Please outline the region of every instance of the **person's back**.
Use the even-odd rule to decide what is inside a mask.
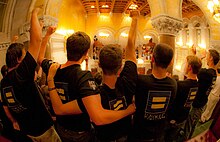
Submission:
[[[137,24],[139,13],[139,11],[131,11],[130,14],[132,21],[129,33],[127,45],[125,48],[125,63],[121,72],[122,65],[123,51],[116,45],[107,45],[102,48],[99,55],[99,65],[103,72],[103,76],[102,85],[100,86],[100,90],[101,100],[103,108],[110,110],[125,110],[132,102],[133,97],[135,93],[136,86],[137,80],[137,70],[135,52],[135,43],[137,28]],[[98,141],[104,142],[113,141],[121,141],[119,142],[127,141],[128,135],[131,129],[131,115],[130,115],[110,124],[104,125],[95,126]]]
[[[56,119],[57,125],[57,131],[63,141],[70,141],[68,140],[77,141],[89,141],[92,135],[90,133],[92,128],[91,127],[90,119],[85,107],[83,106],[82,98],[94,95],[99,94],[99,90],[92,75],[90,71],[82,71],[80,64],[86,57],[87,52],[90,47],[90,38],[86,33],[82,32],[76,32],[67,39],[67,56],[68,60],[65,64],[61,65],[59,69],[58,69],[54,78],[55,86],[56,84],[57,91],[61,99],[64,104],[72,101],[77,99],[80,107],[83,113],[70,115],[57,115]],[[47,74],[52,61],[47,59],[44,59],[41,64],[43,71]]]
[[[148,75],[139,75],[138,78],[137,90],[135,96],[136,112],[134,116],[134,134],[135,140],[148,140],[158,142],[163,140],[164,134],[164,130],[167,111],[170,107],[171,103],[172,103],[176,93],[176,81],[171,78],[166,76],[167,68],[171,61],[173,57],[173,51],[171,47],[165,44],[158,44],[154,49],[152,58],[153,64],[152,74]]]
[[[7,51],[6,56],[6,63],[8,67],[8,72],[1,82],[2,87],[1,91],[4,108],[7,115],[12,122],[15,129],[20,130],[34,140],[39,138],[43,141],[45,141],[45,137],[46,133],[49,135],[50,139],[48,137],[46,141],[54,141],[60,139],[57,135],[53,138],[52,134],[56,134],[54,129],[52,128],[53,122],[51,117],[42,100],[41,95],[34,81],[35,69],[37,65],[36,60],[38,56],[38,52],[41,44],[42,33],[40,24],[38,20],[37,15],[40,9],[37,8],[32,11],[31,25],[30,40],[30,45],[27,52],[25,50],[23,44],[18,43],[14,43],[10,45]]]
[[[193,103],[193,107],[196,108],[200,108],[204,107],[207,102],[208,98],[208,96],[212,88],[212,84],[213,86],[217,77],[217,70],[216,65],[218,64],[219,60],[219,52],[218,54],[217,50],[211,49],[208,52],[207,59],[206,57],[207,63],[207,64],[209,67],[208,69],[204,68],[202,68],[199,72],[197,76],[198,78],[199,86],[197,94],[195,99]]]

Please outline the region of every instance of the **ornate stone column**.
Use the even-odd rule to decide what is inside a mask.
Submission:
[[[174,49],[174,54],[175,52],[175,38],[177,34],[182,28],[182,20],[169,16],[164,14],[165,15],[159,15],[152,18],[151,17],[152,25],[158,32],[159,34],[160,43],[165,43],[169,45]],[[168,71],[172,73],[173,65],[173,64],[169,67]]]

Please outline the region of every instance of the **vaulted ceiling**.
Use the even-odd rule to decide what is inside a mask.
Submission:
[[[116,13],[128,13],[128,12],[131,8],[132,3],[133,4],[135,4],[139,7],[136,8],[139,9],[142,16],[150,16],[150,8],[148,3],[147,0],[81,0],[82,3],[85,9],[85,10],[88,14],[93,13],[99,13],[97,12],[104,13],[111,13],[109,12]],[[192,0],[183,0],[182,7],[182,11],[183,17],[189,18],[195,15],[202,16],[203,14],[199,7],[194,4]]]

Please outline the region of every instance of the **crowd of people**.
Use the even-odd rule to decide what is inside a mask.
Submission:
[[[13,141],[24,142],[32,141],[37,142],[129,142],[180,142],[190,139],[197,123],[209,121],[213,110],[219,99],[219,76],[217,70],[217,64],[219,61],[219,53],[214,49],[207,50],[207,58],[208,69],[202,68],[202,60],[195,55],[190,55],[186,57],[185,73],[186,79],[180,80],[167,76],[168,67],[173,63],[174,50],[169,45],[162,43],[155,45],[151,56],[152,68],[151,74],[145,75],[138,75],[137,70],[135,45],[139,15],[139,11],[134,10],[129,13],[132,20],[129,32],[127,44],[125,48],[125,63],[122,62],[123,56],[123,51],[116,45],[108,43],[100,49],[98,60],[102,73],[95,78],[90,71],[81,69],[80,65],[87,57],[91,42],[90,38],[85,32],[76,32],[69,37],[66,42],[67,62],[63,64],[54,63],[51,59],[45,59],[46,47],[51,35],[55,32],[56,28],[52,26],[47,29],[46,35],[42,38],[42,26],[38,20],[38,14],[41,8],[35,8],[32,13],[31,19],[30,42],[29,46],[26,51],[23,44],[19,43],[12,43],[7,50],[6,57],[6,65],[2,67],[3,78],[1,82],[1,102],[0,109],[3,126],[3,136]],[[43,95],[42,90],[36,80],[36,66],[40,66],[46,75],[46,83],[48,96],[50,103]],[[48,109],[50,104],[52,110]]]

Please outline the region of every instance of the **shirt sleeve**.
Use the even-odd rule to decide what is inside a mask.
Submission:
[[[16,68],[16,72],[18,79],[25,81],[24,80],[34,79],[35,71],[35,69],[37,65],[36,61],[34,59],[28,51],[26,54],[26,55],[22,61],[19,65],[17,69]]]
[[[83,98],[88,96],[95,95],[100,93],[99,89],[92,75],[89,71],[87,71],[83,72],[80,76],[79,85],[80,94],[80,98]]]
[[[126,93],[125,95],[130,98],[131,97],[135,94],[136,90],[137,83],[138,77],[137,71],[137,67],[135,63],[131,61],[126,61],[122,71],[120,74],[120,76],[117,80],[117,87],[118,85],[120,90],[120,88],[124,88],[126,89],[122,92]]]

